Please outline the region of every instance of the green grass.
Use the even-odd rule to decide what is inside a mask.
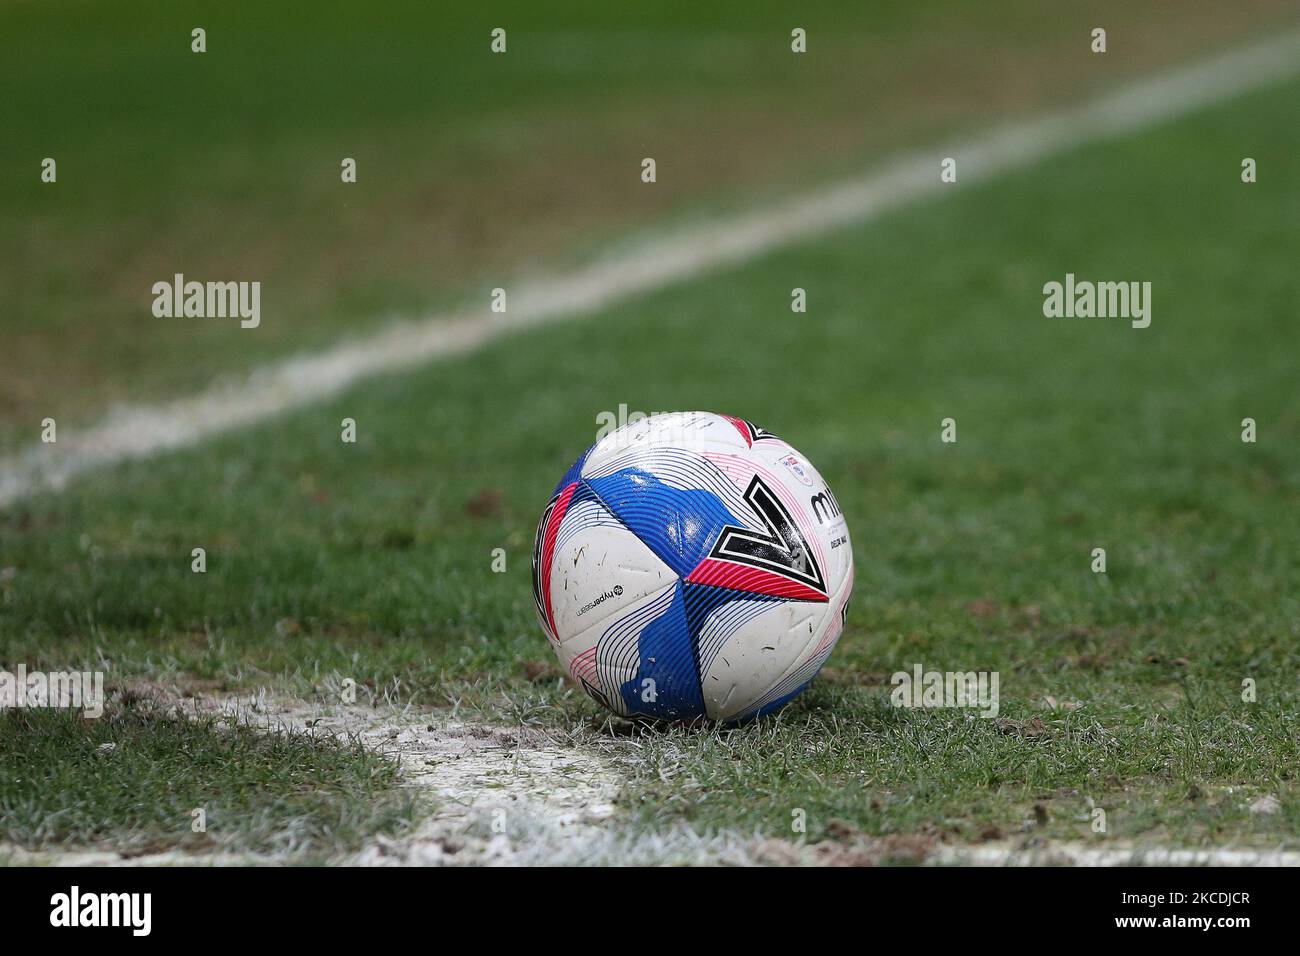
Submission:
[[[418,807],[409,792],[397,788],[397,764],[352,740],[287,730],[269,733],[223,718],[168,706],[153,696],[127,694],[114,698],[100,719],[83,719],[79,712],[39,710],[0,711],[0,834],[5,842],[35,851],[68,846],[111,849],[129,857],[175,849],[197,854],[225,851],[286,854],[305,862],[357,847],[368,835],[401,833],[411,822]],[[195,809],[204,810],[204,830],[194,832]]]
[[[347,675],[373,694],[558,725],[599,719],[594,706],[549,682],[529,683],[522,663],[550,660],[534,618],[527,570],[534,523],[556,478],[594,436],[599,410],[705,408],[744,415],[793,441],[832,483],[853,534],[858,580],[847,630],[823,680],[777,719],[733,732],[653,731],[628,775],[622,803],[639,826],[679,819],[788,836],[791,810],[807,809],[813,839],[837,819],[870,833],[945,833],[972,840],[992,830],[1088,837],[1087,800],[1108,810],[1111,836],[1190,843],[1300,844],[1296,710],[1300,649],[1300,418],[1295,403],[1294,305],[1299,298],[1300,130],[1290,119],[1300,87],[1291,84],[1122,142],[1084,149],[1045,166],[900,212],[884,220],[564,325],[512,337],[460,361],[369,384],[340,400],[190,451],[89,476],[64,493],[18,504],[0,517],[0,566],[15,569],[0,584],[0,661],[63,669],[105,657],[117,678],[208,679],[230,689],[268,683],[302,695],[327,694]],[[932,669],[1000,671],[1003,717],[1043,721],[1046,733],[1026,737],[962,712],[890,709],[887,676],[919,662]],[[1153,327],[1134,331],[1125,321],[1044,319],[1040,286],[1069,271],[1083,278],[1152,280]],[[1247,801],[1270,792],[1282,802],[1276,814],[1249,814]],[[1259,159],[1260,183],[1238,182],[1240,156]],[[791,287],[808,288],[810,314],[789,313]],[[358,420],[358,445],[338,441],[343,416]],[[1241,418],[1260,421],[1258,444],[1239,441]],[[1108,573],[1090,573],[1091,548],[1108,549]],[[208,548],[207,574],[188,570],[194,546]],[[958,443],[939,442],[939,421],[957,419]],[[490,571],[495,547],[507,549],[507,573]],[[1258,702],[1241,700],[1243,679],[1257,681]]]
[[[0,155],[0,272],[8,369],[0,381],[0,452],[32,445],[46,415],[65,427],[98,420],[109,406],[193,392],[217,377],[368,330],[392,318],[487,302],[487,291],[524,270],[552,270],[625,237],[629,229],[741,204],[861,167],[887,153],[1064,100],[1295,17],[1277,0],[1238,3],[1230,25],[1208,3],[1139,11],[1117,0],[1094,0],[1047,14],[1036,0],[1004,0],[997,16],[958,0],[920,5],[902,0],[799,12],[812,44],[806,57],[788,52],[791,11],[776,1],[717,6],[675,2],[632,9],[589,3],[431,4],[414,0],[383,5],[226,3],[218,6],[168,0],[80,1],[0,6],[0,101],[9,106]],[[151,287],[179,272],[194,280],[261,281],[263,322],[254,332],[220,320],[154,319]],[[1080,38],[1103,19],[1121,41],[1101,64]],[[639,183],[639,162],[648,153],[659,158],[662,174],[653,189]],[[489,31],[500,24],[510,31],[506,56],[488,52]],[[37,174],[45,156],[58,161],[58,183],[42,184]],[[357,159],[358,182],[340,183],[340,160]],[[190,30],[208,30],[207,53],[190,52]]]
[[[1184,701],[1166,709],[1112,703],[1104,691],[1069,713],[1054,713],[1038,700],[1016,698],[996,722],[947,711],[908,711],[892,708],[884,692],[822,680],[780,718],[743,731],[644,733],[630,790],[639,823],[652,828],[686,818],[701,830],[740,826],[795,839],[794,812],[801,811],[809,842],[836,837],[837,823],[873,834],[916,834],[963,843],[1028,835],[1071,840],[1117,840],[1209,846],[1253,843],[1295,845],[1300,813],[1293,780],[1300,754],[1294,705],[1266,704],[1243,711],[1213,686],[1203,688],[1200,707]],[[1284,794],[1281,817],[1250,814],[1250,802],[1265,793]],[[1025,737],[1015,728],[1036,717],[1044,723],[1039,733]],[[1104,838],[1093,831],[1093,807],[1106,811]]]

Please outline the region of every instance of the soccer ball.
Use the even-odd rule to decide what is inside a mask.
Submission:
[[[540,620],[562,664],[591,696],[617,714],[677,720],[705,717],[726,722],[742,721],[777,709],[801,692],[826,661],[842,631],[853,582],[853,560],[847,526],[834,496],[810,463],[785,441],[742,419],[702,412],[659,414],[633,421],[599,439],[563,476],[538,525],[533,558],[534,595]]]

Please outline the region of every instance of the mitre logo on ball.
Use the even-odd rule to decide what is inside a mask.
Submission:
[[[562,664],[591,696],[617,714],[676,720],[707,718],[729,722],[746,720],[777,709],[800,693],[825,663],[842,631],[853,582],[853,565],[846,524],[829,488],[809,462],[781,438],[742,419],[702,412],[660,414],[631,422],[601,437],[562,477],[539,523],[533,557],[533,586],[539,618]]]

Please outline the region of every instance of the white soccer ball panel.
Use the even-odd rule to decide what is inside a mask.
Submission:
[[[726,606],[712,613],[701,638],[702,652],[725,635],[725,640],[707,660],[702,654],[702,689],[709,718],[726,721],[749,716],[762,707],[798,690],[815,676],[836,645],[843,629],[845,607],[852,591],[852,569],[828,604],[795,603],[765,604],[751,612]],[[736,627],[737,615],[743,619]]]
[[[604,621],[631,609],[648,596],[676,583],[678,577],[645,544],[596,501],[584,500],[571,505],[560,523],[550,568],[550,593],[559,653],[563,664],[568,667],[574,656],[585,649],[579,640]]]
[[[702,662],[703,673],[702,690],[708,717],[725,720],[743,713],[781,678],[795,669],[824,626],[826,605],[801,602],[743,602],[757,611],[738,625],[707,663]],[[750,610],[724,605],[712,614],[701,636],[701,645],[705,647],[728,616]]]
[[[632,452],[660,448],[675,448],[696,451],[742,451],[748,448],[747,443],[730,420],[722,416],[706,412],[678,412],[655,415],[628,423],[604,436],[590,450],[583,468],[584,477],[606,466],[611,459],[627,455]]]

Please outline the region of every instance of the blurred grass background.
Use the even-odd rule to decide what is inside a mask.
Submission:
[[[835,4],[799,11],[767,0],[754,3],[662,3],[648,8],[591,4],[357,4],[130,2],[19,2],[0,5],[0,210],[0,324],[8,360],[0,385],[0,452],[33,443],[47,414],[66,424],[96,420],[114,403],[148,401],[196,390],[213,379],[404,316],[487,298],[485,291],[524,271],[552,270],[662,222],[749,204],[866,165],[890,152],[1069,100],[1297,18],[1294,3],[1262,0],[1234,4],[1230,18],[1216,2],[1127,3],[1093,0],[1061,9],[1032,0],[1006,0],[994,7],[959,2]],[[155,319],[150,287],[180,272],[195,280],[261,280],[263,323],[254,333],[223,321]],[[1109,28],[1111,50],[1102,58],[1088,53],[1088,32],[1097,23]],[[659,182],[646,189],[637,178],[644,155],[658,158]],[[798,24],[810,34],[808,55],[789,53],[789,31]],[[508,30],[508,54],[489,53],[489,32],[498,25]],[[49,155],[58,162],[58,184],[40,183],[40,162]],[[339,182],[344,156],[358,160],[358,183]],[[207,53],[190,53],[190,30],[207,30]]]

